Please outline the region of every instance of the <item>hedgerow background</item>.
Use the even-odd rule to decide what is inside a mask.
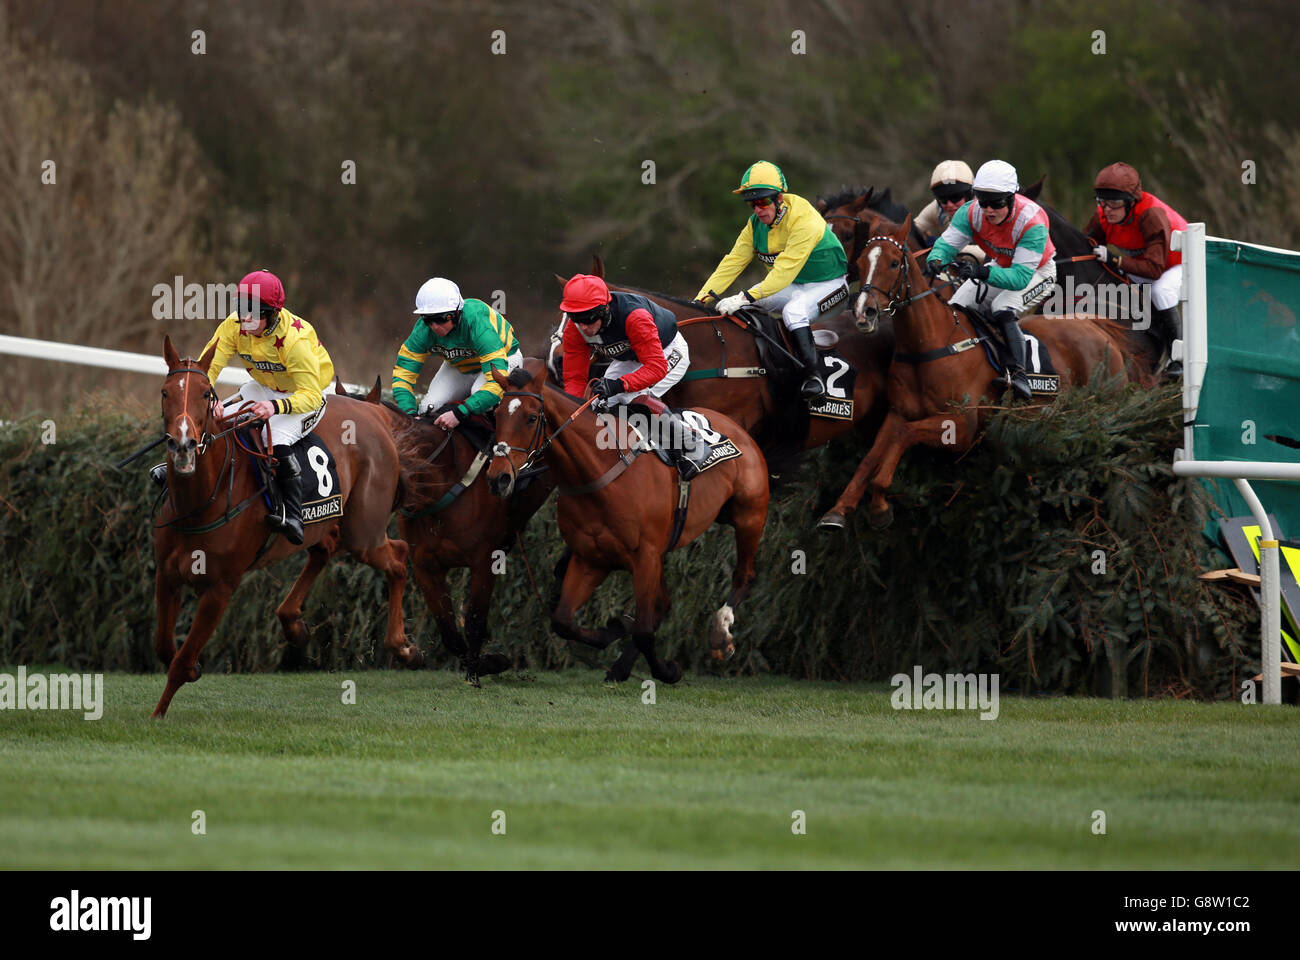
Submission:
[[[871,531],[861,511],[842,534],[816,531],[814,522],[833,501],[865,450],[849,441],[808,455],[796,481],[773,496],[755,590],[738,612],[739,655],[724,670],[846,680],[883,680],[916,664],[937,672],[997,670],[1006,689],[1132,696],[1231,697],[1258,668],[1258,610],[1244,590],[1202,584],[1197,573],[1227,564],[1201,534],[1210,505],[1199,483],[1173,477],[1169,465],[1179,438],[1179,392],[1126,386],[1079,388],[1041,413],[1015,408],[996,414],[980,443],[965,458],[918,448],[905,457],[894,484],[895,523],[885,531]],[[144,460],[121,472],[110,465],[158,434],[159,423],[120,414],[101,396],[56,421],[56,443],[44,444],[35,417],[0,427],[0,663],[60,662],[78,669],[156,671],[150,506],[154,497]],[[506,651],[521,669],[550,669],[614,657],[571,649],[548,629],[553,566],[562,549],[552,500],[540,511],[509,556],[491,611],[492,648]],[[326,670],[386,664],[384,579],[369,568],[345,558],[332,563],[309,596],[304,613],[314,635],[306,651],[309,664]],[[658,633],[661,650],[698,670],[708,670],[707,621],[726,596],[735,549],[729,528],[717,527],[667,561],[674,607]],[[202,658],[207,671],[254,671],[276,669],[285,646],[273,611],[305,562],[302,554],[245,578]],[[451,665],[412,578],[404,598],[409,630],[435,668]],[[583,612],[583,622],[594,624],[631,609],[629,577],[616,573]],[[178,621],[179,643],[194,612],[192,593]]]

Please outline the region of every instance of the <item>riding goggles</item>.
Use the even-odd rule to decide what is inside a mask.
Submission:
[[[980,207],[990,209],[1000,209],[1010,206],[1012,199],[1012,195],[1000,192],[992,192],[975,190],[975,197]]]
[[[423,314],[422,318],[428,327],[449,323],[455,324],[461,315],[461,311],[448,311],[448,312],[433,314]]]
[[[599,323],[603,324],[609,315],[609,309],[607,303],[593,308],[589,310],[575,313],[571,311],[568,315],[570,320],[579,325],[584,326]]]
[[[935,186],[932,191],[933,195],[940,204],[949,203],[963,203],[971,200],[973,191],[970,187],[962,186]]]
[[[761,197],[745,201],[754,209],[770,207],[774,202],[774,198],[770,197]]]

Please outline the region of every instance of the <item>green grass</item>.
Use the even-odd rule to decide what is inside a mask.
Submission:
[[[0,866],[11,868],[775,867],[1224,868],[1300,866],[1300,716],[1294,709],[1166,701],[1127,702],[1003,696],[998,720],[982,721],[975,712],[893,711],[886,687],[756,679],[689,678],[674,689],[659,685],[656,705],[644,705],[637,681],[613,689],[588,670],[491,679],[474,691],[452,673],[371,671],[339,674],[208,676],[180,691],[165,722],[147,719],[164,683],[160,675],[106,674],[104,718],[90,723],[74,712],[0,712]],[[1107,816],[1107,836],[1092,834],[1090,814],[1100,808]],[[806,811],[807,835],[791,834],[791,812]],[[206,812],[206,836],[191,834],[191,812]],[[342,681],[356,681],[356,705],[342,704]],[[506,813],[506,835],[491,834],[493,810]]]

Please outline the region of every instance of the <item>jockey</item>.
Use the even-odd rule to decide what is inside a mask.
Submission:
[[[947,226],[958,209],[973,198],[973,185],[974,174],[963,160],[947,160],[938,164],[932,173],[930,187],[934,198],[914,220],[914,224],[928,243],[932,245]],[[960,255],[967,255],[981,265],[985,259],[984,251],[976,244],[969,244],[960,251]]]
[[[522,365],[523,355],[514,331],[506,318],[479,299],[464,300],[456,284],[441,277],[426,280],[417,293],[414,313],[417,318],[412,331],[398,350],[392,381],[395,404],[409,415],[434,410],[436,425],[449,431],[473,414],[486,415],[498,406],[504,391],[491,375],[493,370],[514,371]],[[447,359],[435,375],[423,401],[418,403],[412,390],[430,353],[437,353]]]
[[[671,311],[638,294],[610,291],[602,277],[578,274],[565,283],[561,307],[570,322],[566,323],[563,335],[563,368],[565,392],[580,397],[585,391],[593,356],[611,360],[603,377],[595,382],[592,392],[605,399],[606,405],[625,404],[646,393],[659,399],[681,380],[689,367],[689,349]],[[679,472],[687,480],[696,472],[694,464],[679,456]]]
[[[1009,378],[1014,394],[1026,400],[1033,396],[1025,374],[1026,342],[1018,321],[1049,294],[1056,278],[1055,249],[1049,237],[1048,217],[1042,207],[1017,192],[1020,186],[1015,168],[1004,161],[992,159],[981,166],[973,181],[974,201],[967,202],[957,211],[929,255],[925,271],[933,277],[972,239],[992,260],[992,264],[958,263],[957,274],[965,281],[950,300],[952,306],[970,307],[979,302],[1000,326],[1014,357]],[[974,281],[984,281],[995,294],[987,305],[982,303],[988,293]]]
[[[268,271],[260,270],[247,275],[238,283],[238,308],[221,323],[204,349],[217,345],[207,377],[214,383],[232,356],[240,356],[252,379],[243,385],[235,396],[215,406],[216,413],[236,402],[252,402],[251,410],[268,423],[275,462],[275,478],[281,494],[281,515],[268,514],[267,522],[293,544],[302,544],[304,537],[301,515],[301,467],[289,448],[312,430],[325,411],[326,396],[334,393],[334,371],[332,360],[311,325],[284,308],[285,296],[281,281]]]
[[[1128,274],[1132,281],[1152,285],[1152,326],[1171,356],[1165,372],[1171,377],[1182,376],[1182,363],[1172,360],[1172,342],[1181,337],[1181,322],[1177,308],[1182,276],[1182,253],[1171,251],[1171,231],[1187,229],[1186,219],[1154,195],[1143,191],[1138,172],[1127,163],[1115,162],[1102,169],[1095,180],[1097,208],[1084,232],[1099,245],[1093,249],[1100,261]],[[1108,244],[1117,248],[1121,254],[1113,256],[1107,248]]]
[[[786,178],[777,166],[761,160],[744,171],[739,188],[735,190],[754,210],[733,246],[694,298],[703,305],[716,301],[718,313],[728,315],[751,304],[768,311],[779,309],[806,379],[801,388],[802,396],[812,399],[826,394],[810,323],[847,297],[847,259],[844,248],[822,215],[804,198],[787,192]],[[725,291],[757,254],[768,273],[759,284],[720,301],[718,291]]]

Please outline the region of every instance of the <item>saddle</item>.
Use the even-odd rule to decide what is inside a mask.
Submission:
[[[977,332],[977,340],[968,347],[983,345],[989,364],[998,375],[997,381],[1009,386],[1009,369],[1014,360],[1010,347],[1000,329],[981,308],[958,305],[952,308],[962,310]],[[1059,392],[1060,375],[1055,369],[1051,356],[1046,344],[1028,332],[1023,332],[1026,343],[1026,366],[1025,371],[1032,393],[1039,395],[1056,396]],[[950,352],[961,352],[955,349],[948,348]]]

